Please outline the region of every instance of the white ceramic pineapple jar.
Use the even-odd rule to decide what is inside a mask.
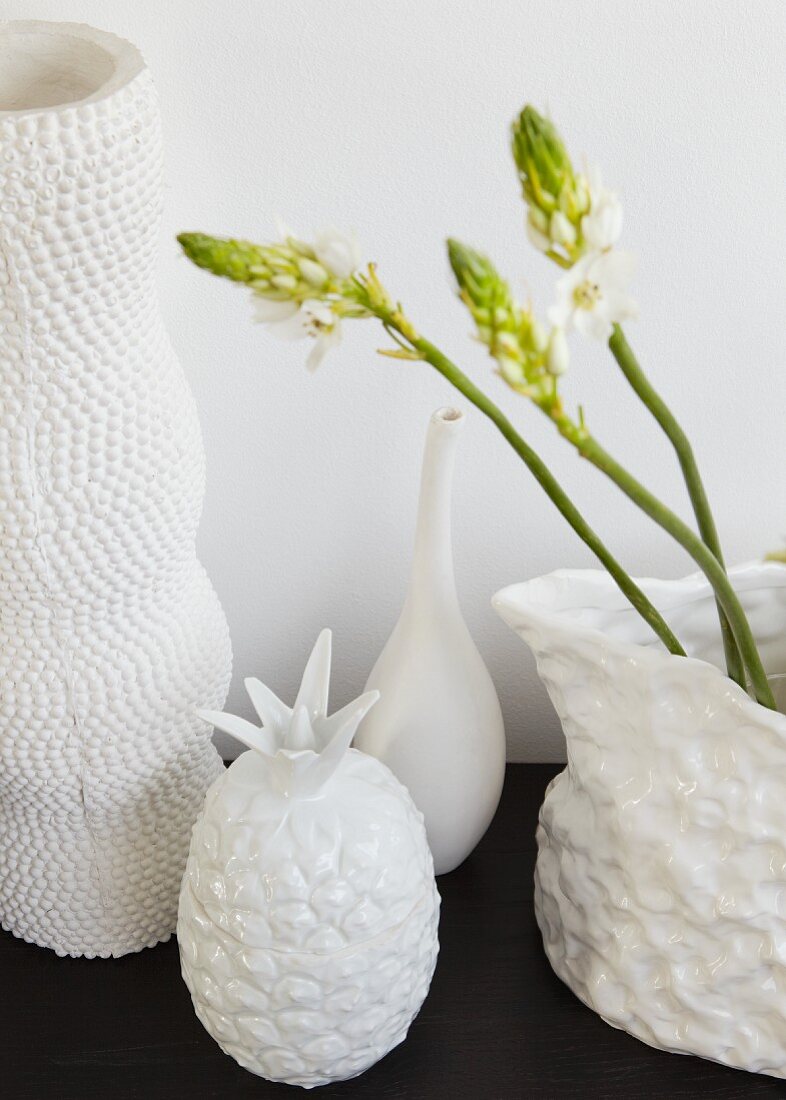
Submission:
[[[203,492],[204,457],[194,402],[159,315],[154,279],[162,192],[162,154],[158,101],[150,74],[133,45],[80,24],[0,23],[0,776],[0,922],[14,934],[63,954],[120,955],[169,937],[175,929],[178,893],[192,826],[210,782],[224,769],[195,706],[223,706],[231,665],[228,629],[220,605],[194,550]]]
[[[428,991],[436,960],[439,900],[422,818],[407,792],[383,763],[348,747],[358,725],[378,695],[371,692],[326,718],[331,639],[327,630],[320,637],[306,669],[293,711],[256,680],[245,682],[264,728],[230,715],[207,713],[203,717],[250,746],[212,786],[194,830],[181,892],[178,928],[182,968],[199,1019],[221,1047],[244,1067],[271,1080],[310,1087],[359,1075],[403,1040]]]

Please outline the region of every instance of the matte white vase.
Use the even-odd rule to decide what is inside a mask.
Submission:
[[[559,978],[608,1022],[659,1048],[713,1059],[737,1067],[786,1078],[786,784],[786,716],[760,706],[722,673],[723,655],[713,592],[701,574],[678,581],[639,581],[691,655],[687,659],[669,655],[604,572],[562,571],[505,589],[494,598],[497,610],[531,647],[566,734],[568,765],[548,787],[539,820],[534,904],[548,957]],[[730,571],[781,704],[786,666],[786,570],[781,564],[755,565]]]
[[[195,707],[221,707],[228,687],[231,658],[227,626],[219,602],[194,552],[203,493],[204,457],[194,402],[163,328],[155,292],[155,266],[162,194],[162,152],[157,98],[149,72],[133,45],[78,24],[2,23],[0,27],[0,723],[0,922],[14,934],[67,955],[120,955],[168,938],[175,928],[179,883],[186,861],[190,832],[207,788],[223,767]]]
[[[494,685],[464,621],[457,597],[453,567],[450,513],[455,450],[465,417],[460,411],[444,407],[432,415],[429,425],[423,466],[414,555],[408,593],[401,615],[367,682],[366,690],[379,690],[382,699],[367,718],[357,738],[356,747],[383,760],[408,789],[423,815],[437,875],[447,873],[464,861],[485,833],[498,805],[504,779],[506,745],[502,717]]]

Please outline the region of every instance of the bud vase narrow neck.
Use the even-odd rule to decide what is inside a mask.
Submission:
[[[451,533],[451,499],[457,441],[464,425],[464,416],[455,409],[443,408],[434,413],[429,424],[423,461],[412,568],[407,598],[408,606],[426,590],[432,598],[448,599],[456,596]],[[450,603],[450,610],[458,611],[458,606]]]
[[[382,759],[408,788],[424,817],[437,874],[444,874],[459,865],[474,848],[491,821],[501,794],[505,761],[504,727],[494,686],[462,617],[455,584],[451,540],[451,494],[456,446],[465,421],[462,413],[454,409],[439,409],[430,419],[425,447],[411,576],[403,611],[367,682],[367,690],[378,689],[382,697],[364,722],[356,741],[358,747]]]

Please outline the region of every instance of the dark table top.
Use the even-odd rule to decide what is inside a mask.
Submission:
[[[443,900],[440,931],[441,951],[431,992],[406,1041],[359,1079],[315,1090],[320,1099],[364,1097],[370,1100],[522,1100],[529,1097],[640,1098],[786,1096],[786,1082],[739,1072],[701,1060],[657,1051],[608,1026],[581,1004],[552,973],[542,951],[532,907],[535,823],[544,788],[558,768],[553,765],[510,765],[500,811],[479,848],[461,868],[438,881]],[[6,1100],[111,1100],[177,1098],[188,1100],[294,1097],[292,1088],[270,1084],[241,1069],[219,1049],[197,1021],[180,975],[175,941],[116,960],[63,959],[0,932],[0,1095]]]

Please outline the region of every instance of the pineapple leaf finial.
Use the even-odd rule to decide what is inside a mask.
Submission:
[[[306,665],[294,705],[291,709],[257,678],[246,679],[245,686],[261,723],[260,727],[236,715],[204,710],[198,712],[202,719],[239,740],[249,748],[265,756],[280,775],[282,790],[287,794],[315,794],[330,778],[348,749],[360,723],[380,695],[377,691],[368,692],[328,717],[327,712],[333,635],[326,628],[320,634]]]
[[[320,633],[305,668],[294,706],[295,712],[301,707],[305,708],[310,719],[314,720],[326,716],[327,710],[332,657],[332,632],[328,629],[323,629]]]

